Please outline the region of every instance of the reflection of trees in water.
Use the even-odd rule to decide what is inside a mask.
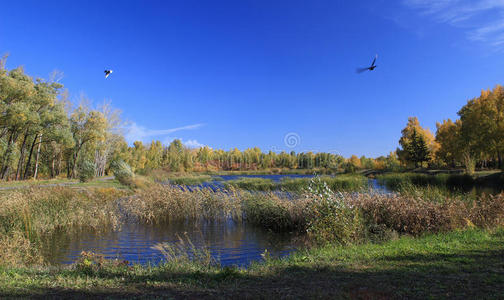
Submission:
[[[150,248],[155,244],[163,242],[172,243],[177,243],[180,237],[184,237],[185,233],[196,247],[208,247],[215,258],[225,257],[226,263],[235,263],[240,264],[247,263],[252,259],[260,259],[260,254],[267,248],[274,256],[292,248],[290,235],[281,235],[263,230],[240,221],[226,220],[227,221],[203,222],[190,222],[149,225],[135,224],[124,224],[119,231],[107,230],[100,232],[79,231],[73,232],[61,232],[48,239],[44,247],[52,263],[73,261],[84,250],[103,254],[109,258],[120,258],[135,262],[145,263],[149,261],[158,261],[162,258],[159,252]]]

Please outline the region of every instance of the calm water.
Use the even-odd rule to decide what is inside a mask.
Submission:
[[[275,174],[273,175],[229,175],[215,176],[216,180],[207,182],[204,182],[201,184],[193,186],[191,187],[201,187],[210,188],[215,191],[224,187],[223,182],[230,180],[233,180],[243,178],[256,178],[269,179],[276,183],[280,182],[282,178],[311,178],[315,175],[293,174],[289,174],[283,175]]]
[[[261,255],[266,248],[270,254],[276,256],[284,256],[296,249],[292,236],[275,234],[260,229],[243,223],[235,223],[231,220],[227,222],[199,223],[147,226],[149,225],[129,224],[123,225],[121,229],[116,231],[111,230],[104,233],[84,232],[70,236],[64,233],[53,236],[46,249],[46,255],[52,264],[68,264],[74,262],[82,251],[91,251],[102,254],[106,257],[124,259],[130,262],[144,264],[156,264],[163,260],[159,251],[152,249],[154,245],[161,242],[174,243],[178,242],[180,237],[188,237],[198,248],[206,245],[214,258],[218,260],[223,265],[233,265],[246,266],[252,261],[261,260]]]

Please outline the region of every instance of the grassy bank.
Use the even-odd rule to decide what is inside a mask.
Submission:
[[[399,191],[403,185],[408,185],[410,184],[419,187],[428,187],[426,186],[445,188],[452,190],[467,191],[475,187],[486,187],[498,189],[504,187],[504,173],[500,172],[478,172],[472,176],[464,174],[448,174],[444,173],[438,174],[412,173],[390,173],[382,174],[377,176],[378,181],[389,189]]]
[[[35,188],[40,187],[70,186],[77,188],[83,187],[104,188],[127,188],[118,181],[112,177],[104,177],[100,178],[96,178],[88,182],[81,182],[76,179],[51,179],[15,181],[11,181],[7,182],[4,181],[0,182],[0,191],[6,190],[19,189],[31,187]]]
[[[252,191],[272,191],[279,190],[291,192],[302,193],[306,192],[312,178],[282,178],[280,182],[275,182],[271,179],[259,178],[240,178],[238,179],[225,181],[224,186],[228,188],[232,187]],[[335,191],[350,192],[364,190],[368,185],[368,181],[366,177],[359,175],[338,175],[333,177],[327,176],[322,176],[321,180],[326,183],[331,190]]]
[[[150,298],[156,297],[171,298],[294,298],[379,299],[402,298],[500,298],[504,292],[504,229],[488,230],[470,229],[415,238],[406,237],[380,244],[367,244],[344,247],[333,245],[298,252],[285,259],[268,259],[260,264],[254,264],[247,269],[225,268],[200,263],[175,261],[156,267],[126,266],[120,262],[98,264],[91,260],[84,260],[78,265],[62,268],[0,268],[0,297],[23,297],[48,295],[52,297],[77,298],[123,298],[127,297]]]

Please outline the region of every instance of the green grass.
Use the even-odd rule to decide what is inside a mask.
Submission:
[[[24,297],[48,295],[52,297],[75,298],[123,298],[127,297],[144,298],[331,298],[335,299],[444,298],[501,298],[504,292],[504,229],[494,230],[468,230],[425,236],[416,239],[407,237],[381,244],[368,244],[345,247],[332,245],[298,252],[285,259],[267,258],[265,262],[253,264],[247,269],[228,268],[188,262],[173,262],[155,267],[127,266],[120,263],[104,264],[100,267],[90,268],[79,266],[52,268],[0,268],[0,297]]]
[[[180,185],[197,185],[201,184],[205,182],[210,182],[216,180],[212,176],[208,175],[192,175],[186,176],[188,175],[184,176],[174,177],[169,177],[168,179],[170,183]]]
[[[13,189],[25,188],[30,187],[49,187],[55,185],[62,186],[79,187],[83,187],[120,188],[127,188],[115,179],[111,178],[103,179],[105,178],[96,178],[88,182],[80,182],[76,179],[58,179],[36,180],[15,181],[5,182],[0,182],[0,188]]]
[[[229,180],[223,183],[226,188],[232,187],[246,190],[251,191],[272,191],[278,188],[276,184],[270,179],[260,178],[237,178],[239,179]]]
[[[239,179],[225,181],[224,186],[228,188],[231,187],[252,191],[269,191],[280,190],[298,193],[304,193],[308,188],[311,178],[282,178],[280,182],[277,183],[270,179],[260,178],[237,178]],[[359,191],[366,188],[369,185],[366,177],[359,175],[338,175],[333,177],[327,176],[322,176],[321,180],[327,183],[329,188],[334,191],[343,191],[348,192]]]

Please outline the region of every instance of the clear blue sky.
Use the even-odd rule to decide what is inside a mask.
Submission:
[[[75,100],[82,91],[97,104],[109,98],[113,106],[122,110],[124,119],[132,122],[127,137],[148,141],[154,138],[166,142],[178,137],[189,145],[204,144],[216,149],[259,147],[263,150],[328,151],[348,156],[352,154],[371,156],[385,155],[396,148],[400,133],[409,116],[417,116],[422,124],[435,132],[435,121],[456,117],[456,113],[466,101],[498,83],[504,83],[504,0],[473,1],[408,0],[402,1],[347,1],[325,0],[305,1],[237,0],[124,1],[16,1],[2,2],[0,22],[0,53],[10,52],[7,68],[23,65],[28,74],[46,78],[54,68],[64,72],[63,83]],[[369,65],[376,52],[379,56],[376,70],[357,75],[354,68]],[[284,145],[284,136],[292,132],[300,136],[300,142],[294,149]],[[115,71],[106,81],[103,75],[105,67]]]

